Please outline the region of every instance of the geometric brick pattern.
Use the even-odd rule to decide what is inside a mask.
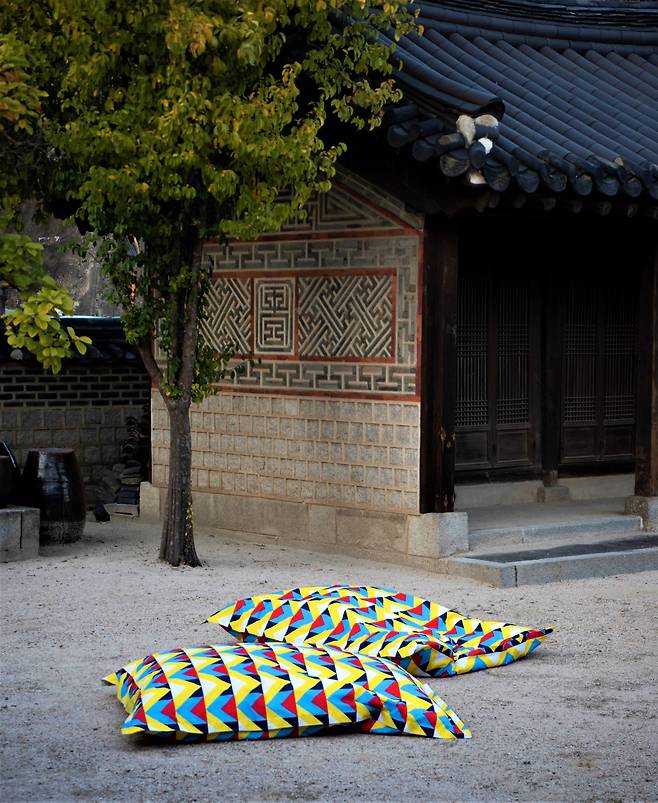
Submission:
[[[273,362],[264,360],[252,366],[247,366],[244,374],[239,377],[238,386],[280,389],[285,390],[328,391],[342,391],[356,396],[360,393],[386,393],[402,395],[414,395],[416,391],[416,375],[415,366],[389,364],[337,362]]]
[[[387,358],[392,356],[393,322],[392,287],[393,276],[389,275],[349,275],[345,276],[308,276],[299,278],[299,357],[378,357]]]
[[[259,354],[294,354],[294,302],[295,292],[294,279],[255,279],[255,304],[256,338],[254,346],[254,351]]]
[[[314,356],[314,363],[295,362],[289,359],[284,362],[262,362],[234,380],[224,380],[223,384],[267,388],[341,391],[350,394],[368,393],[417,394],[416,381],[417,345],[416,341],[418,289],[418,239],[414,234],[347,240],[328,240],[240,243],[226,245],[208,244],[205,251],[215,266],[215,285],[227,280],[221,273],[260,270],[267,270],[271,276],[281,272],[288,278],[297,268],[305,271],[298,281],[304,280],[312,270],[326,277],[329,270],[334,277],[337,268],[351,268],[351,275],[359,275],[355,269],[384,268],[390,272],[391,265],[396,265],[395,322],[395,364],[360,363],[357,356],[354,363],[332,363],[329,356],[324,363]],[[251,320],[244,327],[251,332]]]
[[[251,279],[226,278],[219,282],[210,282],[206,298],[206,317],[200,326],[206,343],[218,351],[222,351],[226,345],[235,344],[237,351],[245,353],[250,351],[251,333]]]
[[[418,480],[420,435],[418,403],[345,398],[327,399],[301,396],[242,393],[225,390],[192,407],[192,483],[196,490],[273,498],[402,513],[418,513]],[[152,397],[152,445],[153,483],[161,487],[166,483],[169,437],[168,414],[158,392],[154,391]]]
[[[396,227],[396,223],[378,212],[371,207],[361,203],[350,194],[335,184],[331,192],[313,196],[305,207],[306,215],[292,218],[283,225],[282,231],[286,233],[292,232],[296,233],[318,231],[326,232],[365,229],[388,229]]]
[[[239,375],[221,381],[225,387],[244,387],[284,391],[337,392],[356,398],[368,394],[385,394],[390,397],[418,395],[416,376],[418,364],[417,329],[419,250],[420,233],[363,200],[363,187],[358,188],[360,197],[335,186],[330,192],[309,201],[306,220],[289,221],[281,235],[250,242],[207,243],[204,251],[212,269],[215,289],[225,282],[236,282],[243,271],[244,281],[274,288],[273,281],[295,282],[294,292],[287,293],[279,283],[279,298],[266,298],[255,291],[254,308],[248,311],[238,303],[240,314],[229,319],[236,328],[240,318],[241,343],[248,341],[262,360]],[[238,332],[234,330],[232,340],[237,340]],[[295,302],[288,306],[291,295]]]

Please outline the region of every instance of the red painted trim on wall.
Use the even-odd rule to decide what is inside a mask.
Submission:
[[[215,385],[216,392],[245,393],[267,395],[275,395],[336,398],[353,401],[358,400],[385,401],[420,402],[420,396],[416,394],[404,394],[392,392],[372,392],[366,391],[362,392],[349,390],[323,390],[287,388],[252,387],[240,385]]]

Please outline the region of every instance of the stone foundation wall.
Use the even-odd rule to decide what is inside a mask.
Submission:
[[[350,554],[358,557],[367,556],[400,564],[414,565],[431,570],[440,570],[440,561],[446,556],[468,549],[468,522],[466,513],[430,514],[411,514],[362,509],[329,504],[317,504],[311,501],[297,501],[199,490],[192,493],[195,525],[248,538],[275,538],[283,542],[334,552]],[[166,488],[141,483],[140,516],[150,520],[159,520],[166,501]]]
[[[418,403],[359,401],[222,392],[191,408],[193,458],[192,485],[195,490],[211,493],[224,493],[294,501],[307,501],[362,509],[414,514],[418,512],[418,484],[420,436]],[[154,485],[165,487],[167,476],[169,433],[168,416],[159,394],[154,392],[152,398],[152,476]]]

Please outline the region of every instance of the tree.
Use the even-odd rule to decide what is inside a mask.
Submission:
[[[85,353],[89,338],[77,335],[72,327],[62,327],[61,316],[73,314],[74,306],[70,295],[44,272],[42,257],[43,247],[21,232],[20,204],[38,194],[36,178],[45,153],[39,125],[42,99],[46,95],[32,84],[27,70],[28,62],[24,46],[13,36],[3,36],[0,41],[0,191],[0,314],[4,317],[8,344],[17,348],[28,348],[45,367],[56,373],[61,369],[62,359],[69,356],[72,343],[80,353]],[[20,302],[18,309],[5,314],[5,301],[8,290],[15,290]]]
[[[28,47],[33,77],[45,96],[43,135],[49,147],[51,196],[66,199],[77,218],[83,218],[99,239],[97,246],[111,284],[113,300],[123,305],[126,337],[138,345],[145,365],[168,410],[171,436],[168,490],[159,557],[174,565],[199,563],[194,545],[191,497],[190,405],[209,394],[232,356],[231,348],[217,356],[204,341],[200,329],[210,274],[202,259],[203,240],[213,237],[253,238],[266,231],[277,231],[291,214],[298,214],[313,192],[328,190],[343,143],[324,143],[327,121],[334,119],[361,127],[378,125],[385,104],[399,98],[390,76],[390,46],[378,40],[377,30],[403,35],[415,25],[404,0],[141,0],[8,0],[0,14],[0,31],[12,33]],[[153,358],[152,343],[156,333],[162,360]]]

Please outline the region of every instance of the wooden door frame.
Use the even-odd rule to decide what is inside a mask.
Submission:
[[[458,298],[458,230],[450,220],[442,220],[435,216],[427,216],[423,246],[423,312],[421,403],[420,489],[420,512],[453,512],[455,499],[455,448],[457,302]]]

